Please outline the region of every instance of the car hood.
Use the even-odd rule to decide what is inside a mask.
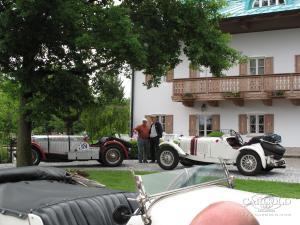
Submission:
[[[176,224],[185,225],[189,225],[195,216],[204,209],[211,204],[222,201],[232,201],[244,205],[257,219],[261,225],[280,225],[285,224],[294,225],[299,224],[300,216],[298,210],[300,207],[300,200],[294,199],[278,198],[272,197],[270,202],[269,200],[264,201],[266,195],[236,190],[217,186],[213,186],[178,194],[164,198],[154,203],[150,209],[149,214],[151,215],[152,225],[172,225]],[[127,225],[143,225],[140,217],[138,216],[132,217]],[[268,207],[264,204],[268,202]]]

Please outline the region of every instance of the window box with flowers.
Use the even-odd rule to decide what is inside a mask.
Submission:
[[[275,98],[284,98],[285,96],[285,92],[281,90],[278,90],[270,92],[270,97]]]
[[[242,98],[242,97],[240,92],[228,92],[224,93],[224,98],[229,99],[238,99]]]

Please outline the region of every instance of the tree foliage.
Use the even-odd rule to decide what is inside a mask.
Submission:
[[[122,4],[130,9],[130,16],[134,24],[134,30],[140,34],[139,39],[144,45],[146,49],[146,60],[145,73],[152,75],[153,79],[149,80],[148,86],[157,85],[160,81],[161,74],[166,74],[167,70],[176,66],[180,61],[179,57],[182,51],[186,54],[194,67],[208,67],[215,76],[221,76],[223,70],[229,69],[241,56],[238,52],[228,46],[230,39],[229,35],[221,32],[219,24],[223,17],[220,13],[220,8],[224,6],[226,1],[214,0],[124,0]]]
[[[15,96],[18,96],[18,86],[3,76],[0,75],[0,109],[1,107],[0,114],[0,133],[2,132],[6,135],[15,134],[17,130],[18,108],[18,98]]]
[[[129,110],[130,109],[128,100],[124,100],[122,101],[115,101],[101,107],[96,104],[88,108],[82,113],[80,122],[84,125],[85,129],[92,140],[97,140],[102,137],[107,136],[113,135],[117,133],[129,134],[129,124],[130,118],[129,120],[130,115]]]
[[[127,129],[129,122],[129,105],[128,100],[124,100],[124,90],[121,79],[116,76],[103,76],[100,84],[98,82],[99,90],[95,91],[93,96],[87,101],[81,102],[77,100],[78,108],[74,109],[70,107],[70,111],[60,111],[55,114],[41,116],[39,120],[35,120],[33,130],[34,134],[48,133],[46,134],[57,133],[82,134],[82,132],[86,130],[90,136],[95,140],[99,138],[103,135],[104,136],[110,135],[114,133],[127,133]],[[107,118],[108,112],[109,110],[114,116]],[[71,101],[64,104],[72,106]],[[110,124],[110,128],[107,128],[107,124]],[[100,90],[100,85],[103,87]]]
[[[165,75],[166,71],[180,62],[179,56],[182,50],[189,58],[194,66],[208,66],[215,75],[221,75],[222,70],[227,68],[239,58],[239,54],[227,46],[229,38],[218,29],[221,16],[218,11],[223,4],[216,0],[125,0],[116,6],[112,0],[30,0],[26,1],[18,0],[0,0],[0,72],[19,85],[20,117],[18,127],[18,166],[31,165],[31,155],[30,142],[33,121],[52,115],[64,117],[66,121],[73,121],[78,118],[81,110],[91,99],[91,94],[97,92],[99,97],[106,86],[104,76],[116,76],[121,72],[129,74],[130,69],[141,70],[154,76],[147,86],[158,85],[161,76]],[[111,111],[108,107],[106,115],[111,115]]]

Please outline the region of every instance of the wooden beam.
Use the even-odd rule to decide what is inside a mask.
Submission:
[[[267,106],[272,106],[273,104],[273,103],[272,99],[266,99],[262,100],[263,104]]]
[[[244,100],[242,99],[234,99],[232,100],[234,104],[234,105],[239,106],[244,106]]]
[[[250,22],[247,22],[244,21],[240,22],[239,26],[244,30],[247,30],[245,31],[249,30],[251,25]]]
[[[187,107],[193,107],[194,105],[194,101],[183,101],[182,104]]]
[[[296,106],[300,106],[300,99],[290,99],[291,103]]]
[[[207,101],[207,104],[213,107],[218,107],[219,106],[219,102],[217,101]]]
[[[286,29],[299,28],[300,26],[299,21],[300,17],[299,13],[291,10],[291,11],[284,13],[273,13],[256,15],[246,16],[242,18],[244,19],[230,17],[222,20],[220,24],[221,26],[221,30],[228,33],[235,34],[240,33],[255,32],[264,31],[277,30]]]

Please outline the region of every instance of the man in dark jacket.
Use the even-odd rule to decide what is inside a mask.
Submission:
[[[152,115],[151,118],[151,125],[149,133],[150,141],[150,152],[151,162],[154,163],[156,159],[156,155],[159,149],[159,143],[160,139],[162,136],[163,131],[161,123],[158,121],[156,116],[154,115]]]

